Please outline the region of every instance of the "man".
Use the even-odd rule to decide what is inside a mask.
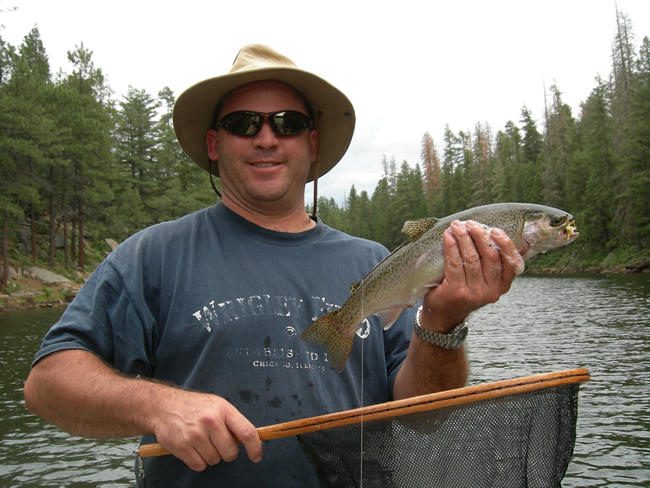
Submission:
[[[229,73],[194,85],[180,96],[174,110],[174,126],[181,146],[197,164],[221,178],[223,195],[221,203],[175,221],[154,226],[129,238],[99,267],[45,339],[24,388],[27,409],[72,434],[91,437],[145,436],[143,443],[156,441],[174,455],[144,460],[149,486],[251,486],[263,479],[268,486],[315,486],[319,483],[294,438],[273,440],[264,449],[255,428],[400,398],[463,386],[469,373],[464,348],[446,349],[411,336],[414,313],[407,309],[389,331],[382,331],[374,315],[357,334],[356,344],[342,374],[330,367],[324,350],[296,338],[316,318],[342,305],[349,296],[348,285],[362,278],[387,252],[382,246],[337,232],[305,213],[304,184],[328,172],[346,152],[354,127],[354,110],[345,95],[317,76],[298,69],[289,59],[262,45],[243,47]],[[422,328],[445,335],[475,309],[505,294],[515,276],[513,263],[521,260],[511,241],[499,230],[489,234],[478,225],[455,223],[445,236],[446,280],[425,296],[419,322]],[[239,455],[238,438],[249,457]]]

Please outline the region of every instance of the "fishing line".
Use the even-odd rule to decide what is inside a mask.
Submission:
[[[362,278],[361,285],[361,324],[362,332],[360,336],[361,340],[361,377],[360,381],[361,387],[361,407],[365,407],[364,400],[364,342],[365,342],[363,337],[365,334],[363,333],[364,319],[364,283]],[[363,410],[360,417],[360,488],[363,488],[363,449],[364,445],[363,438],[364,440]]]

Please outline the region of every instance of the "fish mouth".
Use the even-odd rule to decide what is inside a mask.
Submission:
[[[544,253],[551,249],[569,244],[579,237],[575,220],[570,214],[565,214],[533,219],[526,222],[520,237],[522,244],[518,251],[525,260],[539,253]]]
[[[566,234],[566,240],[569,241],[576,239],[579,235],[575,221],[575,219],[569,219],[564,227],[562,231],[565,236]]]

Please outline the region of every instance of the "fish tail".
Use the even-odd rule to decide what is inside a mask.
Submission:
[[[330,363],[339,373],[343,370],[353,345],[354,337],[354,333],[350,336],[341,336],[337,331],[337,316],[339,311],[335,310],[325,315],[317,320],[299,336],[299,339],[311,344],[322,346],[326,349]]]

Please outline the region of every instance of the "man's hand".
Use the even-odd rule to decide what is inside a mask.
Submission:
[[[443,235],[445,263],[445,277],[442,283],[425,295],[421,322],[422,326],[445,334],[455,325],[463,321],[469,313],[487,304],[496,302],[500,296],[508,291],[517,274],[523,272],[523,260],[508,236],[500,230],[494,228],[490,233],[473,220],[463,223],[455,220]]]
[[[157,442],[196,471],[202,471],[208,465],[213,465],[222,461],[231,462],[239,455],[238,439],[243,444],[251,461],[260,462],[262,457],[262,445],[255,427],[232,405],[222,398],[214,395],[176,390],[160,405],[161,414],[153,428]]]
[[[456,220],[443,235],[445,266],[445,277],[441,284],[431,289],[424,297],[420,325],[435,332],[446,333],[466,318],[469,313],[487,304],[497,301],[501,295],[508,291],[517,274],[523,273],[523,261],[509,237],[502,231],[495,229],[489,232],[472,220],[462,224]],[[461,387],[465,385],[469,374],[469,368],[464,346],[456,350],[448,350],[425,342],[413,335],[407,357],[396,378],[393,389],[393,399],[398,399]]]
[[[242,442],[251,460],[257,463],[262,458],[262,445],[255,427],[233,406],[224,399],[214,395],[183,390],[174,386],[144,379],[138,379],[120,374],[93,354],[83,350],[64,350],[46,356],[34,366],[25,384],[24,395],[28,410],[71,434],[95,438],[126,437],[154,434],[158,442],[168,451],[186,463],[191,469],[200,471],[221,461],[233,461],[239,453],[237,438]]]

